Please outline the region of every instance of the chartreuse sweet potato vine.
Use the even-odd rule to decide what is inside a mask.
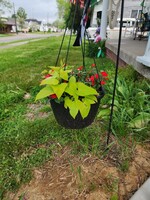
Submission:
[[[93,88],[92,87],[87,85],[83,82],[79,81],[78,80],[76,76],[73,72],[72,70],[65,70],[64,67],[50,67],[50,69],[48,73],[48,76],[45,76],[45,78],[41,83],[40,85],[45,85],[45,87],[37,94],[36,99],[37,100],[47,97],[54,100],[59,103],[64,101],[64,106],[67,110],[68,107],[69,109],[70,114],[74,119],[78,113],[79,112],[80,112],[83,119],[88,116],[91,106],[91,104],[95,104],[97,101],[98,92]]]

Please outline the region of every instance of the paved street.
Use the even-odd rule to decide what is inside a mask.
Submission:
[[[50,33],[40,34],[24,33],[19,33],[17,36],[16,34],[12,36],[4,37],[0,37],[0,43],[5,43],[17,41],[22,40],[34,39],[38,38],[36,39],[41,38],[47,38],[53,36],[59,36],[63,34],[62,32],[60,33]]]

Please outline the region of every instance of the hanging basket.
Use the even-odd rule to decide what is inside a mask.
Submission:
[[[80,113],[78,113],[75,119],[70,115],[69,110],[64,107],[64,103],[63,102],[59,103],[55,102],[55,100],[51,99],[50,102],[54,115],[58,124],[66,128],[71,129],[80,129],[84,128],[88,126],[93,122],[95,118],[100,104],[100,100],[102,99],[104,95],[104,91],[102,87],[100,94],[97,98],[97,103],[91,105],[91,108],[89,113],[87,117],[83,119]]]

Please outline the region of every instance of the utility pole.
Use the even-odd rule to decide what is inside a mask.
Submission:
[[[13,2],[14,15],[15,19],[16,32],[16,34],[18,34],[17,23],[17,19],[15,10],[15,6]]]

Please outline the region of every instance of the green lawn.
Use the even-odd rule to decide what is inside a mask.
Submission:
[[[14,36],[14,35],[10,33],[11,34],[0,34],[0,37],[5,37],[10,36]]]
[[[109,109],[111,102],[114,73],[115,70],[114,65],[111,61],[105,58],[97,60],[99,69],[107,71],[109,75],[109,81],[105,88],[106,94],[101,103],[101,108],[102,112],[99,112],[98,117],[92,125],[82,130],[68,130],[61,127],[57,124],[49,106],[47,99],[40,102],[35,102],[35,96],[40,89],[39,84],[41,78],[40,74],[47,65],[55,65],[56,58],[59,48],[61,37],[51,37],[51,38],[29,43],[25,45],[1,51],[0,56],[0,144],[0,198],[3,199],[4,192],[13,191],[19,188],[21,184],[29,181],[32,176],[32,168],[42,165],[46,161],[50,159],[53,155],[53,150],[57,150],[58,142],[62,147],[67,145],[72,147],[74,153],[81,155],[90,153],[95,155],[99,155],[103,148],[106,139],[103,139],[103,143],[100,143],[100,138],[105,138],[108,129]],[[130,148],[126,149],[122,138],[126,138],[127,144],[131,137],[139,142],[143,142],[149,139],[149,98],[150,86],[149,81],[140,76],[130,67],[126,68],[121,68],[119,71],[118,85],[116,93],[115,110],[113,121],[113,132],[120,144],[119,159],[124,163],[128,162],[131,157],[131,152]],[[71,47],[69,55],[68,64],[82,66],[82,60],[81,49],[77,47]],[[26,115],[32,112],[29,108],[30,104],[34,104],[41,107],[34,114],[36,120],[29,120]],[[68,41],[66,41],[62,51],[61,58],[65,58]],[[48,113],[50,117],[42,118],[37,118],[38,114],[44,112]],[[87,65],[93,64],[93,59],[86,57]],[[26,93],[31,95],[31,99],[23,99]],[[120,168],[125,172],[126,166],[120,164]],[[122,151],[127,153],[126,157],[122,157]]]
[[[0,43],[0,46],[3,46],[15,43],[26,42],[34,41],[38,40],[38,38],[36,39],[30,38],[32,39],[28,39],[18,40],[10,42],[6,42]]]

